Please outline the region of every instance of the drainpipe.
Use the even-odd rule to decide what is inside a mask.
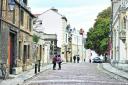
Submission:
[[[119,64],[120,58],[120,32],[121,26],[120,22],[121,24],[120,17],[121,15],[120,14],[119,12],[119,26],[117,30],[118,32],[118,59],[117,60]]]
[[[2,8],[3,0],[1,0],[0,9],[0,40],[3,40],[1,39],[2,37],[1,38],[2,34]],[[0,41],[0,59],[1,57],[0,61],[1,59],[0,63],[2,63],[2,52],[1,45],[2,47],[2,42]]]
[[[110,28],[111,36],[111,40],[110,44],[112,44],[112,48],[110,50],[111,53],[111,50],[113,50],[113,29],[112,31],[113,27],[113,24],[112,26],[113,22],[113,1],[111,0],[111,24]],[[112,60],[114,55],[113,54],[113,51],[112,54],[110,53],[110,56]]]

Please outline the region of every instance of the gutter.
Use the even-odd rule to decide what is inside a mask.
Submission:
[[[20,8],[24,9],[27,13],[28,13],[34,18],[36,18],[36,16],[31,13],[32,12],[28,10],[26,5],[25,7],[20,4],[21,3],[16,0],[14,0],[17,5],[21,7]]]

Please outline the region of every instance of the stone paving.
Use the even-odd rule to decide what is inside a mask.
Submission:
[[[9,79],[4,80],[0,80],[0,85],[23,85],[23,83],[24,81],[29,79],[37,75],[35,74],[34,73],[35,69],[30,69],[32,70],[29,70],[17,75],[9,75],[10,77],[14,77]],[[52,65],[50,64],[48,65],[46,65],[42,67],[41,67],[40,71],[41,69],[41,72],[45,71],[50,68],[52,68]],[[39,74],[38,72],[37,76]]]
[[[62,70],[54,70],[50,69],[44,72],[40,73],[41,74],[37,76],[32,79],[29,80],[24,83],[24,85],[128,85],[128,81],[117,80],[105,73],[100,70],[97,69],[97,64],[81,63],[70,63],[62,65]]]

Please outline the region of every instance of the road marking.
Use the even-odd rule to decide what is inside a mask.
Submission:
[[[127,84],[128,85],[128,83],[122,82],[116,82],[102,81],[88,81],[82,80],[68,79],[61,79],[57,80],[39,80],[33,81],[29,81],[29,84],[36,83],[94,83],[107,84],[117,84],[115,85],[123,84]]]

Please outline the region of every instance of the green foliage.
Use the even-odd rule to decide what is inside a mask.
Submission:
[[[38,43],[40,37],[38,37],[38,36],[34,34],[33,37],[33,42]]]
[[[108,48],[107,49],[108,45],[109,37],[110,28],[109,30],[110,24],[110,18],[111,12],[111,8],[110,7],[106,9],[99,13],[97,17],[96,22],[95,22],[93,27],[91,28],[90,29],[88,33],[87,34],[86,43],[85,44],[85,48],[93,50],[99,54],[100,55],[105,53]]]

